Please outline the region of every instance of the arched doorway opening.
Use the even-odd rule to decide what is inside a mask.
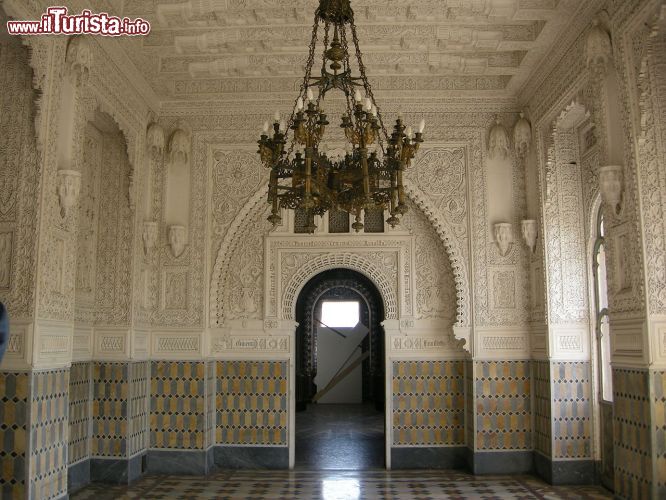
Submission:
[[[385,394],[384,332],[381,323],[384,319],[384,305],[381,295],[372,281],[361,273],[347,269],[333,269],[322,272],[308,281],[299,294],[296,305],[296,319],[298,323],[296,334],[296,466],[323,469],[365,469],[384,466],[385,426],[384,416]]]

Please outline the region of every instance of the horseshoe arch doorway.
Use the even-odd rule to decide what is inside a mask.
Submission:
[[[299,468],[322,469],[367,469],[385,466],[385,398],[386,394],[384,330],[381,324],[384,319],[384,302],[378,289],[367,276],[352,270],[339,268],[321,272],[306,283],[297,298],[296,307],[295,372],[296,427],[295,432],[295,466]],[[346,311],[353,311],[348,318]]]

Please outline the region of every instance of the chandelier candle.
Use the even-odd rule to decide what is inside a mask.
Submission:
[[[354,21],[354,14],[349,0],[321,0],[315,16],[305,73],[289,122],[281,121],[280,112],[275,113],[272,130],[268,122],[264,124],[263,131],[258,142],[261,161],[270,171],[268,199],[272,211],[268,219],[275,227],[282,222],[281,209],[306,210],[309,222],[306,230],[315,232],[314,216],[323,216],[328,210],[343,210],[355,216],[353,227],[357,232],[363,229],[361,214],[364,210],[377,209],[388,210],[389,216],[387,222],[392,228],[399,224],[399,218],[407,212],[403,182],[403,173],[410,165],[423,141],[425,121],[421,120],[415,132],[404,124],[400,114],[389,136],[365,72]],[[345,111],[339,119],[347,143],[344,158],[338,159],[329,158],[322,140],[329,122],[323,108],[323,100],[327,92],[335,88],[344,95]],[[321,76],[311,76],[320,31],[324,31]],[[352,76],[347,33],[351,35],[359,76]]]

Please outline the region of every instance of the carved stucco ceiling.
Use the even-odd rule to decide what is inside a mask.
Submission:
[[[371,82],[380,96],[423,99],[446,96],[514,99],[534,70],[545,61],[547,53],[577,16],[585,1],[577,0],[352,0],[361,44]],[[292,97],[301,82],[317,0],[107,0],[107,5],[123,16],[144,18],[152,22],[152,31],[148,37],[125,38],[121,42],[127,55],[141,72],[162,100],[229,100]]]

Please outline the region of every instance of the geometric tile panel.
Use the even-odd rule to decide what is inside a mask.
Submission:
[[[25,485],[26,463],[28,402],[30,375],[26,373],[20,373],[0,372],[0,498],[25,498]]]
[[[470,360],[465,360],[465,389],[466,393],[465,402],[465,422],[466,446],[471,449],[474,449],[475,445],[475,437],[474,414],[475,409],[474,392],[474,361]]]
[[[73,363],[70,369],[69,394],[69,446],[68,461],[70,465],[74,464],[82,460],[90,458],[90,426],[92,399],[91,370],[93,365],[89,362]]]
[[[591,366],[589,362],[552,362],[552,407],[551,411],[553,418],[553,459],[576,459],[591,458],[591,393],[590,370]]]
[[[283,361],[217,361],[217,417],[216,438],[217,444],[263,445],[287,446],[288,404],[288,363]]]
[[[615,494],[621,498],[650,498],[652,483],[652,468],[650,448],[650,402],[648,388],[649,384],[648,380],[649,374],[647,370],[613,368],[614,428],[615,470]]]
[[[465,445],[465,416],[464,361],[393,361],[392,373],[393,401],[393,446],[458,446]]]
[[[93,405],[92,420],[91,453],[93,457],[106,457],[127,458],[128,454],[127,440],[128,434],[128,406],[129,392],[128,381],[129,363],[117,362],[94,362],[93,369]]]
[[[155,361],[151,364],[151,399],[150,414],[151,448],[203,449],[205,442],[205,362],[197,361],[187,362]]]
[[[658,498],[666,498],[666,370],[653,371],[654,391],[654,422],[655,434],[654,451],[656,464],[655,469],[658,475],[655,478]]]
[[[206,422],[205,426],[206,430],[205,437],[205,447],[206,449],[215,444],[216,434],[216,389],[217,391],[216,376],[217,364],[214,362],[206,362]]]
[[[31,442],[30,465],[30,498],[47,499],[59,498],[67,493],[67,481],[68,419],[69,369],[59,369],[37,372],[33,372],[31,403],[31,423],[30,430]]]
[[[551,396],[550,361],[532,361],[532,369],[534,384],[534,430],[533,437],[535,450],[550,458],[552,453],[552,434],[551,411]]]
[[[476,441],[476,450],[531,450],[532,428],[531,418],[530,361],[480,361],[475,363]]]
[[[140,362],[131,363],[129,367],[130,392],[129,411],[129,424],[130,424],[128,445],[130,458],[147,450],[149,438],[149,389],[150,363],[146,361]]]

